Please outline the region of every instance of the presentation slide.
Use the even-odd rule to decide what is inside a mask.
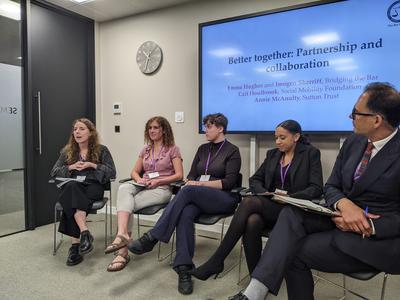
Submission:
[[[351,131],[353,127],[349,115],[357,99],[365,86],[369,83],[379,81],[388,82],[400,89],[400,1],[374,0],[351,0],[313,6],[232,20],[200,24],[200,106],[201,118],[210,113],[223,112],[229,119],[228,132],[257,132],[274,131],[277,124],[286,119],[298,120],[305,132],[340,132]]]

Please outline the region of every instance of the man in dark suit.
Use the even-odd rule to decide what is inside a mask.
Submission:
[[[342,146],[331,175],[325,186],[326,203],[336,210],[336,216],[332,218],[303,211],[295,207],[288,206],[283,209],[257,266],[251,276],[251,282],[244,292],[236,295],[230,299],[253,300],[264,299],[268,292],[277,294],[284,277],[286,281],[289,299],[313,299],[313,282],[311,269],[335,273],[347,273],[377,270],[396,274],[400,274],[400,135],[398,128],[400,121],[400,95],[393,87],[385,83],[372,83],[367,86],[355,105],[351,114],[355,134],[349,137]]]

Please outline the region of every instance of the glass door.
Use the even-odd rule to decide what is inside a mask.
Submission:
[[[17,232],[25,229],[25,208],[24,185],[24,174],[25,170],[24,161],[24,146],[22,90],[23,67],[21,29],[21,8],[20,1],[0,0],[0,110],[0,224],[0,236]]]

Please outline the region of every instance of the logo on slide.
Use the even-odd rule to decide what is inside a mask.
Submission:
[[[398,23],[400,23],[400,1],[395,1],[394,3],[389,6],[387,13],[388,18],[393,22]]]

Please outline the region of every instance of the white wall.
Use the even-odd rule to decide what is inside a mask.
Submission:
[[[173,128],[177,145],[181,148],[184,160],[185,174],[187,174],[194,154],[199,144],[204,142],[204,136],[197,133],[198,127],[198,23],[293,5],[309,1],[272,0],[268,1],[244,0],[215,1],[200,1],[118,20],[98,24],[96,28],[97,122],[104,143],[110,148],[117,166],[118,179],[128,176],[143,144],[143,133],[146,120],[155,115],[162,115],[169,119]],[[164,56],[164,60],[159,72],[152,76],[143,75],[139,70],[136,63],[136,50],[146,40],[153,40],[161,46]],[[310,136],[312,143],[321,149],[325,181],[330,173],[339,148],[339,136],[320,136]],[[229,140],[240,147],[242,158],[242,172],[244,176],[244,185],[248,185],[249,169],[249,135],[228,135]],[[257,136],[260,141],[259,161],[262,162],[266,149],[274,147],[272,136]],[[112,102],[123,102],[123,113],[120,117],[112,115]],[[185,123],[179,124],[173,122],[175,111],[185,111]],[[121,125],[121,133],[114,133],[114,125]]]

